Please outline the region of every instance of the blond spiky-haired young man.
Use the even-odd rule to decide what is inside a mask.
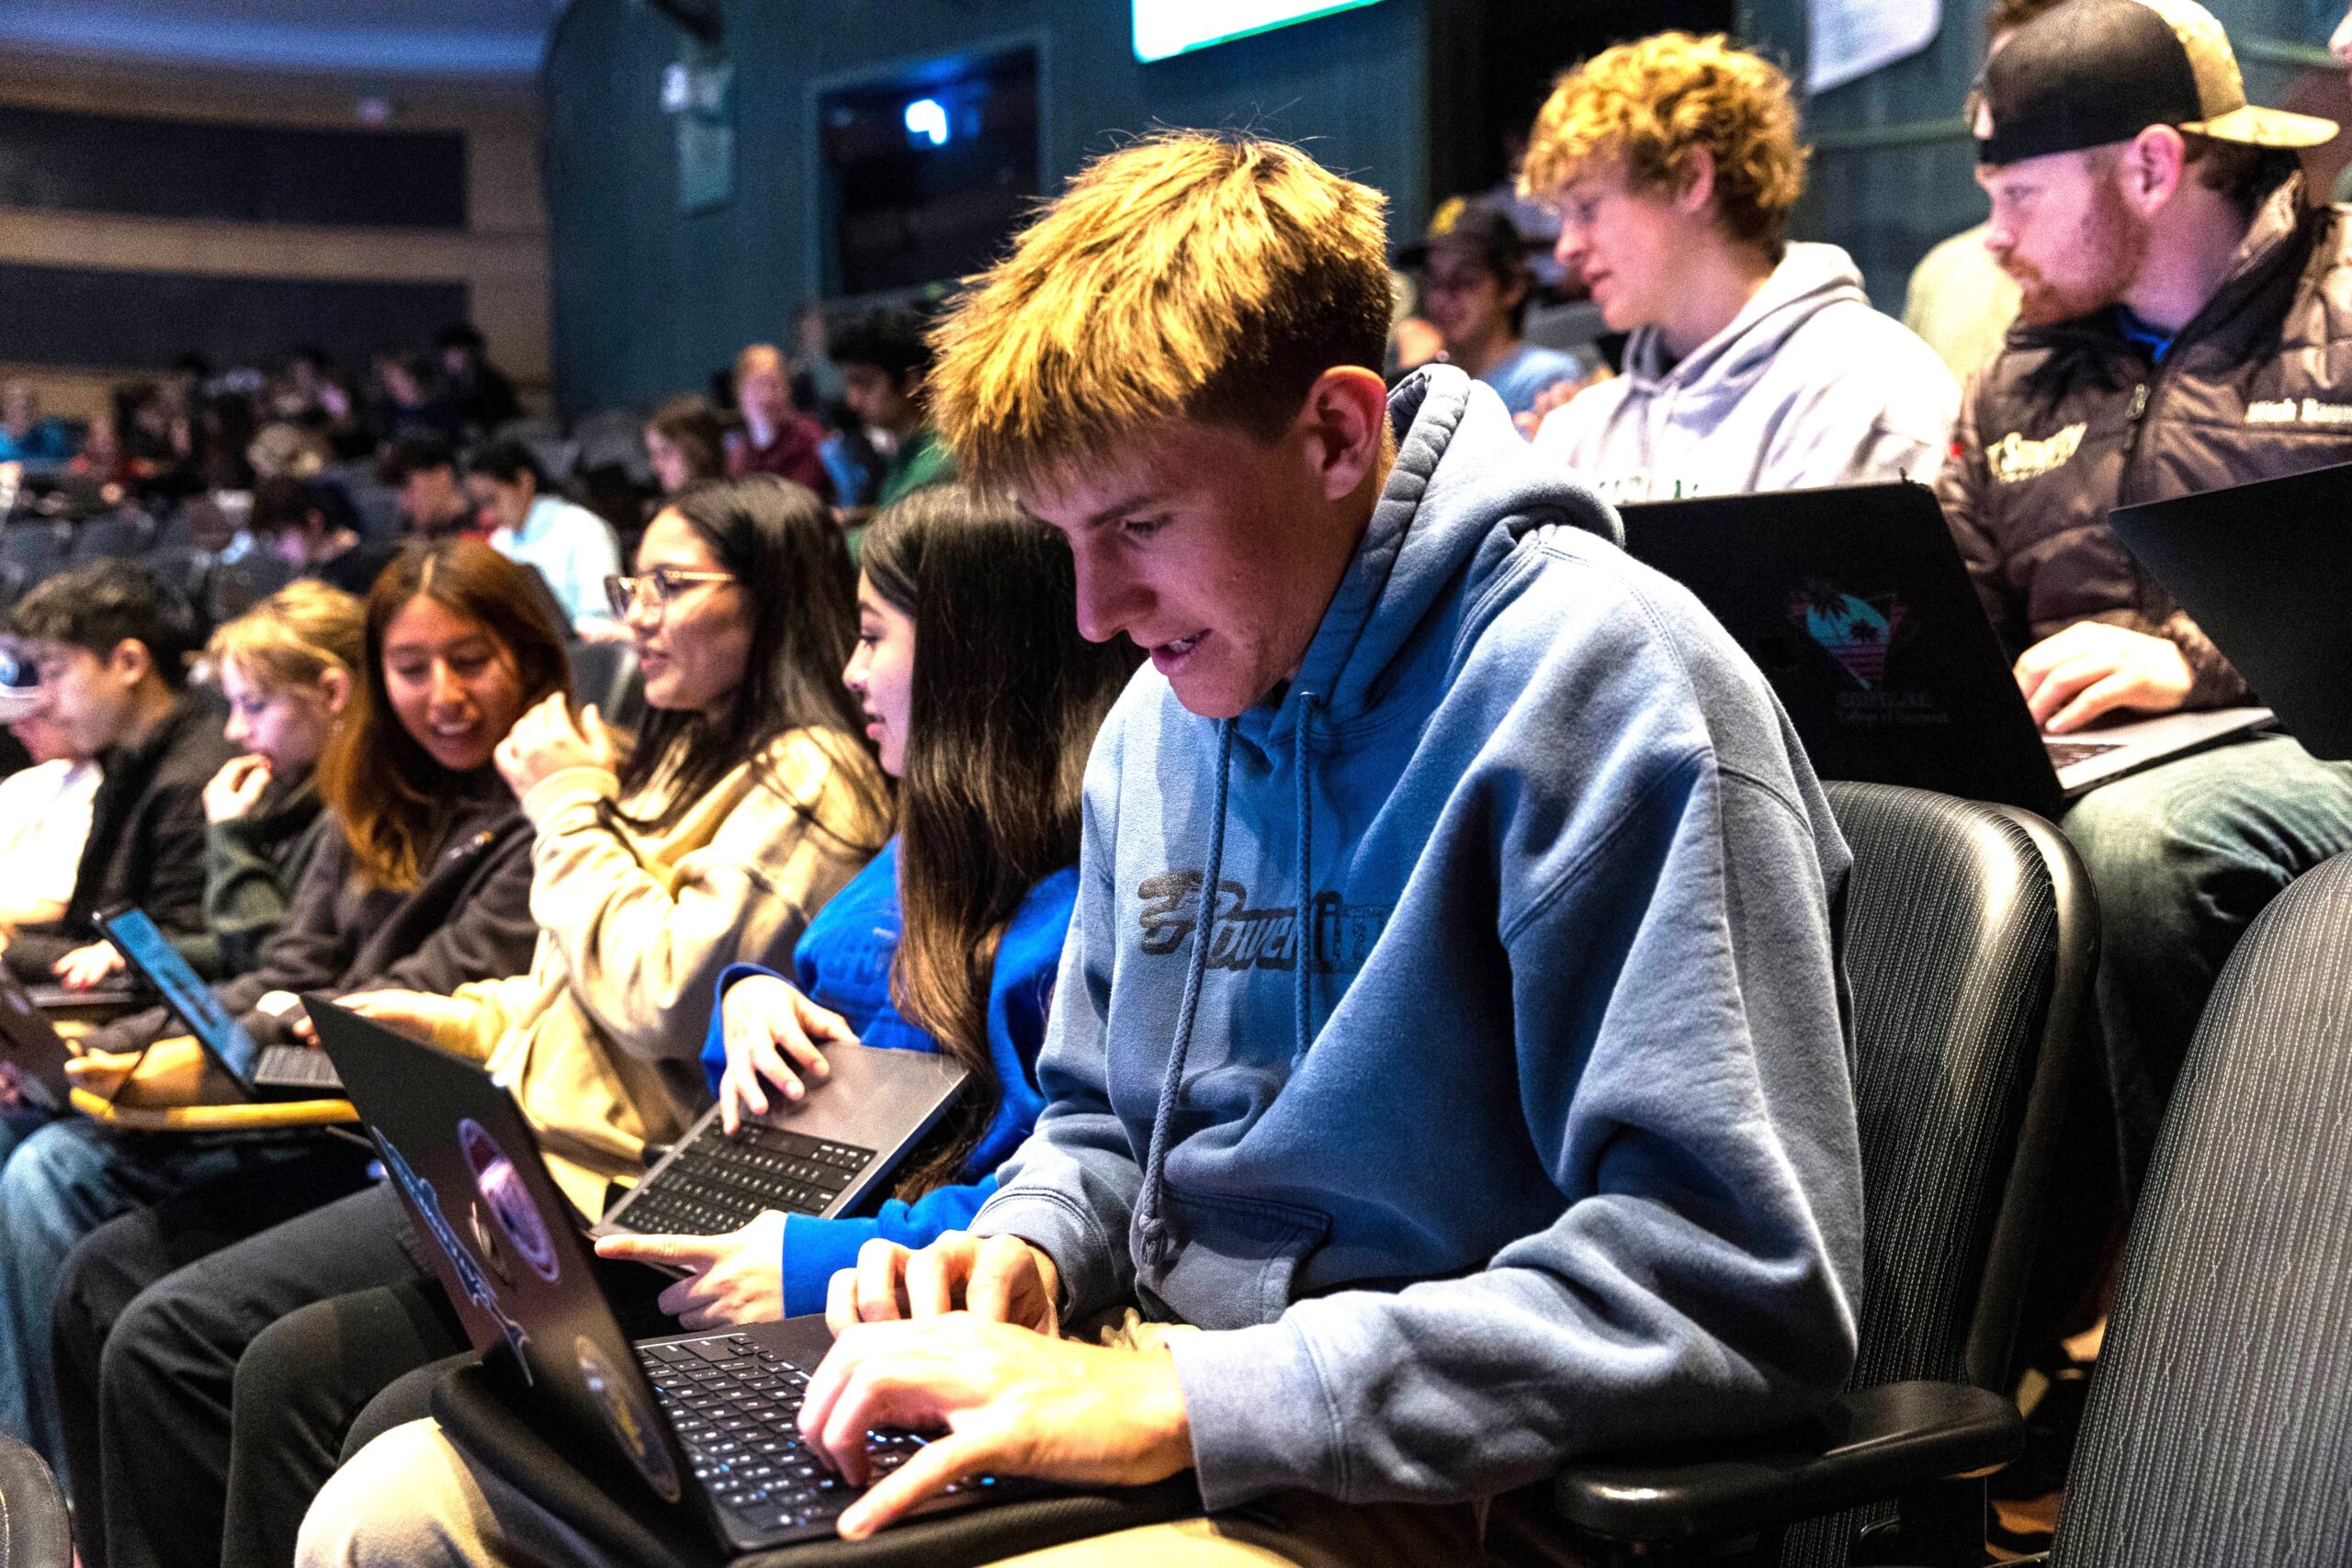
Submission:
[[[1848,861],[1818,788],[1757,671],[1688,595],[1623,555],[1611,511],[1529,453],[1495,392],[1446,366],[1382,387],[1386,285],[1380,197],[1271,141],[1171,133],[1090,165],[944,325],[931,395],[967,475],[1007,487],[1070,542],[1082,630],[1134,637],[1151,656],[1099,735],[1085,782],[1080,886],[1036,1077],[1048,1104],[970,1227],[917,1251],[876,1239],[831,1285],[834,1348],[809,1382],[799,1421],[806,1440],[865,1491],[838,1521],[862,1538],[961,1476],[991,1472],[1093,1485],[1193,1473],[1206,1508],[1281,1494],[1245,1522],[1195,1521],[1174,1548],[1133,1535],[1065,1550],[1088,1562],[1456,1563],[1476,1557],[1479,1498],[1533,1481],[1577,1452],[1778,1422],[1826,1401],[1849,1370],[1860,1269],[1860,1171],[1828,910]],[[560,1561],[575,1550],[446,1452],[438,1467],[355,1462],[312,1512],[308,1562],[440,1562],[473,1529],[503,1533],[464,1561]],[[865,1433],[886,1422],[944,1433],[887,1478],[870,1472]],[[1062,1336],[1113,1322],[1105,1342]]]
[[[1522,173],[1522,189],[1557,205],[1564,220],[1555,257],[1583,277],[1611,330],[1631,333],[1622,374],[1553,411],[1539,428],[1538,451],[1588,477],[1611,499],[1627,502],[1921,477],[1937,470],[1958,409],[1959,390],[1951,374],[1918,338],[1871,307],[1851,258],[1835,245],[1787,242],[1786,220],[1803,189],[1805,158],[1789,82],[1775,66],[1715,37],[1669,32],[1605,51],[1564,75],[1537,118]]]

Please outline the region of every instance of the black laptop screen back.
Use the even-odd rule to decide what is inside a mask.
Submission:
[[[2340,465],[2270,480],[2114,511],[2111,525],[2150,574],[2174,597],[2305,748],[2322,759],[2352,760],[2352,465]]]
[[[2058,798],[2055,776],[1933,495],[1921,485],[1892,484],[1629,505],[1622,508],[1629,553],[1690,589],[1759,666],[1792,718],[1819,777],[1916,786],[2051,812]]]
[[[478,1350],[503,1363],[527,1385],[529,1399],[548,1405],[557,1430],[602,1434],[663,1501],[677,1505],[685,1494],[681,1455],[596,1278],[577,1217],[548,1175],[535,1139],[510,1096],[478,1067],[354,1015],[322,998],[307,998],[311,1018],[356,1107],[375,1133],[388,1169]]]

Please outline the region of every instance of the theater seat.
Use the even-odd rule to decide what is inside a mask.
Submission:
[[[2211,995],[2162,1130],[2131,1235],[2114,1309],[2094,1379],[2050,1562],[2064,1568],[2185,1568],[2221,1564],[2335,1564],[2352,1556],[2352,856],[2337,856],[2300,878],[2267,908],[2240,943]]]
[[[47,1464],[32,1449],[11,1438],[0,1437],[0,1568],[67,1568],[73,1558],[68,1516],[60,1489]]]
[[[1814,1566],[1865,1560],[1953,1564],[1983,1561],[1985,1475],[2017,1455],[2024,1433],[2007,1397],[2015,1335],[2096,954],[2097,916],[2087,881],[2069,845],[2048,822],[2021,811],[1884,785],[1831,784],[1832,808],[1855,856],[1843,927],[1856,1034],[1856,1089],[1865,1177],[1865,1271],[1860,1356],[1849,1390],[1821,1418],[1764,1438],[1582,1462],[1497,1509],[1502,1530],[1532,1556],[1559,1544],[1607,1562],[1743,1550],[1745,1561]]]

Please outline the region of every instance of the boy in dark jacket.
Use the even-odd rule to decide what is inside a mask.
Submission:
[[[33,588],[10,612],[7,629],[40,673],[40,713],[71,738],[78,753],[96,755],[103,771],[72,897],[62,919],[20,929],[6,945],[6,962],[20,980],[87,987],[120,969],[120,958],[97,936],[90,917],[111,907],[138,904],[171,936],[200,933],[206,886],[204,786],[237,750],[224,739],[220,716],[185,689],[188,660],[201,644],[194,611],[183,596],[142,567],[109,558],[60,574]]]
[[[2352,461],[2352,220],[2342,208],[2308,208],[2294,149],[2332,139],[2333,122],[2248,105],[2222,28],[2193,0],[2070,0],[2018,28],[1988,63],[1976,121],[1980,181],[1992,199],[1985,243],[2022,288],[2019,321],[1974,385],[1939,489],[1951,526],[1996,625],[2017,652],[2016,678],[2049,733],[2070,734],[2099,719],[2244,704],[2254,695],[2222,651],[2143,572],[2106,522],[2110,509]],[[2128,1176],[2143,1168],[2207,996],[2242,931],[2294,875],[2352,846],[2352,767],[2314,760],[2290,738],[2272,733],[2172,761],[2093,790],[2064,818],[2098,893],[2102,919],[2098,1007]]]

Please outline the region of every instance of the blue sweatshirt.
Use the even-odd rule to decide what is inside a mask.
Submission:
[[[1442,367],[1411,377],[1391,395],[1399,460],[1295,680],[1228,724],[1193,716],[1148,666],[1121,697],[1090,759],[1079,900],[1039,1072],[1048,1104],[970,1229],[1024,1236],[1055,1258],[1071,1320],[1132,1301],[1207,1332],[1171,1337],[1203,1500],[1212,1509],[1287,1486],[1353,1500],[1458,1500],[1532,1482],[1577,1453],[1763,1427],[1819,1406],[1850,1371],[1861,1277],[1861,1179],[1832,916],[1849,860],[1798,742],[1758,671],[1689,593],[1622,553],[1614,513],[1522,444],[1492,390]]]
[[[781,1251],[786,1314],[822,1312],[829,1281],[836,1269],[853,1265],[863,1242],[877,1236],[916,1248],[968,1222],[995,1187],[995,1169],[1029,1133],[1042,1104],[1034,1072],[1076,893],[1078,869],[1069,866],[1034,886],[1011,919],[1000,943],[990,981],[988,1019],[991,1060],[1001,1089],[997,1111],[965,1165],[965,1183],[936,1189],[911,1203],[888,1200],[876,1216],[827,1219],[788,1215]],[[896,875],[898,840],[894,837],[866,867],[813,917],[794,950],[794,981],[804,995],[848,1021],[865,1046],[936,1051],[937,1041],[898,1012],[889,997],[889,970],[902,933]],[[716,1008],[702,1055],[714,1094],[725,1066],[723,1021]],[[744,976],[773,973],[757,965],[737,964],[721,975],[719,993]]]

